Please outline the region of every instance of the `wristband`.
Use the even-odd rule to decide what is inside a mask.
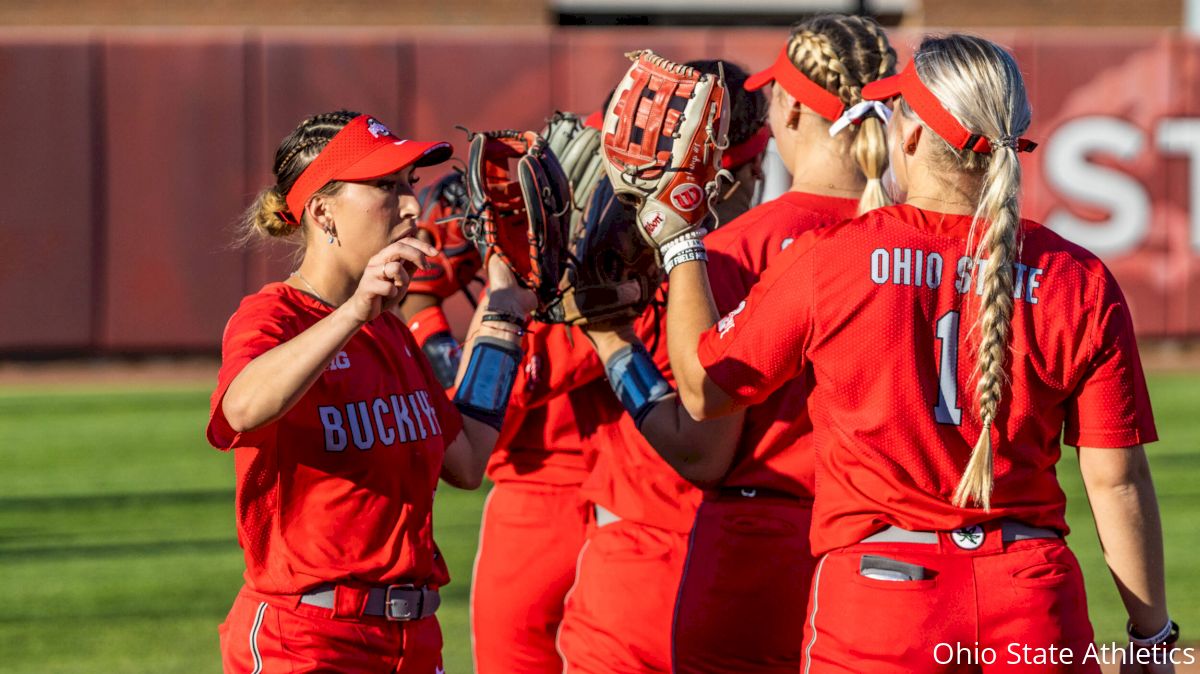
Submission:
[[[672,257],[665,260],[663,265],[665,273],[669,276],[672,269],[683,263],[693,261],[703,261],[707,262],[708,258],[705,249],[702,247],[698,249],[688,249],[678,253]]]
[[[1126,628],[1130,643],[1141,648],[1152,648],[1163,646],[1171,645],[1177,642],[1179,637],[1179,625],[1172,620],[1168,619],[1167,623],[1159,632],[1152,636],[1148,637],[1143,637],[1134,632],[1133,627],[1132,620],[1128,620]]]
[[[451,329],[443,309],[438,304],[424,309],[412,316],[407,325],[419,345],[423,348],[427,340],[440,333],[450,333]]]
[[[707,233],[705,229],[701,228],[689,232],[669,241],[658,248],[662,259],[668,259],[684,249],[691,248],[698,246],[703,247],[703,237]]]
[[[503,340],[482,336],[474,339],[474,344],[464,377],[454,397],[454,402],[463,415],[484,422],[496,429],[500,429],[522,355],[521,347]]]
[[[484,322],[500,322],[509,323],[523,329],[528,326],[528,319],[519,315],[507,312],[488,309],[483,315],[481,321]]]
[[[496,329],[521,337],[528,333],[524,325],[512,321],[510,315],[494,314],[485,314],[481,320],[481,326],[491,323],[496,324],[502,324],[504,327],[500,325],[491,325],[487,327]]]
[[[645,348],[640,344],[622,347],[605,364],[606,374],[613,391],[639,428],[645,417],[657,402],[672,392],[671,387],[665,379]]]

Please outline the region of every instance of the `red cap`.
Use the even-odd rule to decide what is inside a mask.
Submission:
[[[840,98],[811,80],[794,65],[788,55],[786,46],[777,59],[770,67],[751,76],[745,81],[744,88],[748,91],[756,91],[772,81],[777,82],[796,100],[812,109],[830,122],[837,120],[841,115],[845,107]]]
[[[361,181],[387,176],[411,165],[426,166],[444,162],[453,154],[453,147],[447,142],[424,142],[399,139],[384,125],[368,115],[360,115],[352,120],[332,138],[300,175],[286,196],[289,213],[280,215],[296,226],[311,195],[333,180]]]
[[[764,123],[755,134],[741,143],[730,147],[723,152],[721,159],[722,168],[731,170],[747,163],[765,151],[771,137],[770,129]]]
[[[989,153],[992,149],[991,143],[986,137],[969,131],[949,112],[919,78],[914,61],[898,74],[868,83],[862,89],[862,97],[866,100],[886,100],[899,96],[903,97],[913,112],[935,132],[954,147],[960,149],[970,149],[979,153]],[[1025,138],[1013,140],[1017,152],[1031,152],[1038,144]]]

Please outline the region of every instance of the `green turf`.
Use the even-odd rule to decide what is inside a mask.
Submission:
[[[139,392],[0,391],[0,587],[0,672],[218,672],[217,628],[240,584],[242,559],[233,534],[232,457],[210,450],[203,439],[208,391],[192,389]],[[1162,442],[1150,447],[1164,517],[1172,610],[1183,625],[1200,625],[1200,538],[1196,533],[1200,512],[1200,391],[1194,375],[1152,376],[1151,383]],[[441,488],[436,501],[437,537],[456,579],[445,591],[441,617],[446,637],[446,670],[452,674],[470,671],[467,595],[483,494]],[[1072,455],[1059,468],[1071,502],[1072,543],[1084,566],[1099,639],[1119,639],[1124,615],[1099,553]]]

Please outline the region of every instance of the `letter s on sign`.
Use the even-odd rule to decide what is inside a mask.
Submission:
[[[1142,150],[1145,143],[1144,131],[1128,122],[1107,116],[1086,116],[1069,121],[1054,132],[1046,146],[1045,166],[1047,181],[1065,197],[1109,211],[1108,221],[1089,221],[1076,216],[1063,207],[1056,208],[1047,219],[1046,224],[1060,234],[1102,255],[1119,256],[1130,252],[1142,242],[1147,234],[1150,212],[1149,198],[1144,187],[1133,177],[1114,169],[1090,163],[1087,158],[1093,154],[1106,154],[1121,160],[1133,160]]]

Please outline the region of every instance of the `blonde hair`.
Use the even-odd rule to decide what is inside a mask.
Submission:
[[[896,54],[881,26],[869,17],[839,15],[823,15],[795,24],[788,42],[787,52],[794,65],[807,77],[838,97],[847,108],[861,101],[861,88],[868,83],[895,74]],[[887,163],[888,153],[884,122],[873,115],[863,120],[859,127],[851,126],[846,132],[854,134],[851,151],[867,182],[858,207],[858,214],[892,203],[881,182]]]
[[[245,244],[256,240],[294,237],[300,230],[302,242],[304,228],[290,223],[282,217],[289,212],[286,195],[300,175],[335,135],[360,113],[341,110],[335,112],[319,114],[305,119],[282,141],[276,151],[272,171],[276,178],[275,184],[260,191],[253,202],[243,213],[240,219],[240,243]],[[341,187],[341,183],[335,181],[324,186],[314,194],[335,194]],[[298,222],[303,223],[304,213],[290,214]]]
[[[953,498],[955,506],[966,507],[972,502],[988,510],[994,483],[991,432],[1004,391],[1006,359],[1009,351],[1014,298],[1013,265],[1017,258],[1020,232],[1019,201],[1021,170],[1014,142],[1028,129],[1032,115],[1021,73],[1013,57],[1001,47],[981,38],[956,34],[925,39],[913,58],[920,79],[965,128],[988,139],[992,149],[989,153],[959,150],[942,141],[940,158],[953,170],[982,174],[982,186],[968,242],[969,250],[981,222],[985,228],[974,251],[973,269],[978,270],[986,252],[980,308],[976,323],[979,339],[973,376],[978,376],[975,394],[982,429]],[[902,111],[911,118],[911,110],[904,104]]]

